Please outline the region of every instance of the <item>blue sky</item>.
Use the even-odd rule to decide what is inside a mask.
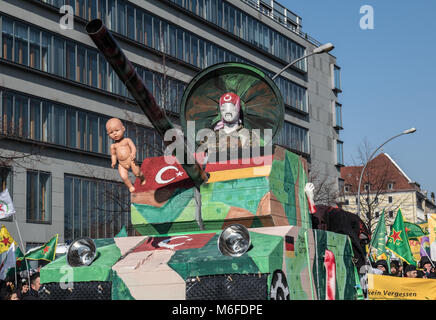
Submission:
[[[346,165],[355,165],[358,160],[358,149],[366,139],[374,150],[387,139],[411,127],[415,127],[417,131],[413,134],[401,136],[386,144],[382,151],[388,153],[413,181],[420,183],[421,189],[436,192],[436,50],[436,20],[433,16],[436,12],[436,0],[423,0],[412,2],[388,0],[377,1],[363,0],[304,0],[297,1],[279,0],[279,2],[302,18],[304,31],[322,43],[331,42],[336,46],[332,53],[337,59],[337,63],[341,68],[343,94],[339,94],[339,101],[343,106],[343,129],[340,133],[340,139],[344,141],[344,156]],[[359,23],[362,16],[360,7],[368,4],[374,8],[374,30],[362,30]]]

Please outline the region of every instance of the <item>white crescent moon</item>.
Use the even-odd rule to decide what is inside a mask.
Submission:
[[[193,239],[188,236],[175,236],[177,237],[172,237],[168,239],[162,241],[158,243],[158,246],[161,247],[170,249],[174,249],[177,245],[178,246],[185,244],[186,241],[193,241],[191,240]],[[183,242],[174,244],[169,244],[167,243],[179,238],[185,238],[187,239]]]
[[[166,166],[159,170],[155,177],[155,181],[159,184],[165,184],[170,182],[174,180],[176,178],[174,177],[172,178],[167,180],[163,180],[162,178],[162,174],[168,170],[172,169],[173,170],[177,170],[175,171],[179,172],[178,168],[174,166]]]

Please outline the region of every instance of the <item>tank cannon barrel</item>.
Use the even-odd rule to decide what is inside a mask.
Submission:
[[[86,31],[97,47],[99,51],[103,54],[118,76],[126,86],[127,89],[163,140],[166,131],[175,128],[171,121],[169,120],[164,111],[160,108],[152,94],[146,87],[142,79],[140,78],[131,62],[128,59],[110,32],[104,25],[100,19],[95,19],[86,24]],[[188,153],[194,153],[189,147],[186,141],[186,137],[184,137],[184,160],[181,165],[197,187],[207,180],[207,175],[195,159],[193,165],[186,162]],[[173,142],[171,141],[163,141],[167,145]]]

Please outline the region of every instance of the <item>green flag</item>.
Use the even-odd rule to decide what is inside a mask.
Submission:
[[[376,250],[375,256],[372,257],[375,261],[379,259],[386,259],[386,234],[385,215],[384,210],[383,210],[378,222],[378,223],[374,232],[370,243],[370,246]]]
[[[416,224],[404,221],[404,225],[406,234],[409,239],[417,239],[423,236],[428,236],[428,234],[427,234]]]
[[[404,225],[403,217],[400,209],[399,209],[393,225],[392,226],[392,230],[389,236],[386,244],[386,248],[391,251],[397,256],[403,260],[407,263],[412,265],[417,266],[417,264],[413,257],[409,244]]]
[[[33,250],[25,255],[24,258],[28,260],[41,260],[52,261],[56,258],[55,257],[56,248],[58,240],[58,234],[45,244],[38,248],[34,250]]]

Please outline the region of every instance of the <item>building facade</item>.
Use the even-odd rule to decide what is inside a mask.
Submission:
[[[404,220],[413,223],[423,223],[427,222],[427,214],[436,212],[434,193],[431,193],[431,199],[428,198],[427,191],[423,191],[418,183],[410,179],[407,175],[389,155],[385,153],[381,153],[369,162],[362,177],[360,193],[360,206],[361,218],[369,224],[372,229],[374,229],[382,212],[384,211],[387,225],[392,225],[395,219],[398,209],[401,209]],[[357,205],[358,185],[363,166],[347,166],[341,168],[341,176],[344,181],[344,185],[342,201],[342,206],[344,210],[352,212],[357,212]]]
[[[301,18],[275,1],[169,0],[5,0],[0,3],[1,48],[0,53],[0,115],[1,188],[9,188],[17,212],[16,216],[24,242],[30,247],[45,242],[58,232],[62,243],[80,236],[111,237],[125,224],[131,235],[129,194],[118,175],[118,171],[111,168],[109,152],[110,141],[106,134],[105,123],[110,117],[118,117],[124,122],[127,134],[137,145],[137,160],[162,154],[162,141],[104,58],[97,50],[85,31],[87,21],[99,17],[113,34],[158,102],[174,123],[179,124],[179,103],[186,85],[201,69],[220,62],[243,62],[257,66],[272,76],[290,62],[309,53],[321,44],[302,31]],[[334,56],[325,53],[307,58],[288,69],[275,80],[281,91],[286,107],[285,124],[276,142],[306,157],[310,163],[322,169],[326,176],[337,184],[343,159],[339,132],[342,128],[341,108],[337,95],[341,92],[340,71]],[[14,221],[2,221],[14,237],[18,236]]]

